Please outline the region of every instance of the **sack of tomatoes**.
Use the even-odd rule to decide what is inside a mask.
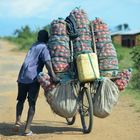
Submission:
[[[116,80],[115,81],[116,86],[117,85],[119,90],[122,91],[126,88],[130,80],[132,73],[132,69],[130,68],[128,69],[126,69],[121,72],[118,73],[118,77],[120,77]]]

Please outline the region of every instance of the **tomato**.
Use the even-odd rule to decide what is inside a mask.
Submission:
[[[103,26],[101,24],[100,29],[101,30],[103,30]]]
[[[101,32],[98,32],[99,37],[101,34]]]

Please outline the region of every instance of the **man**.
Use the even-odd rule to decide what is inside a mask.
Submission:
[[[28,52],[20,70],[17,82],[18,82],[18,93],[17,100],[18,100],[16,108],[16,115],[15,130],[17,131],[21,124],[21,117],[25,100],[26,100],[26,96],[28,99],[29,107],[26,125],[25,126],[24,135],[32,135],[32,131],[30,130],[30,126],[32,122],[34,114],[35,114],[35,106],[39,91],[40,86],[37,80],[37,76],[43,69],[44,65],[46,66],[47,70],[53,81],[55,83],[59,82],[59,78],[56,77],[52,67],[51,59],[50,56],[49,51],[46,44],[49,38],[48,33],[48,32],[44,30],[40,30],[38,33],[38,39],[36,43],[32,45]]]

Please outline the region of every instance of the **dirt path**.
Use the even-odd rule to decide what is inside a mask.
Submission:
[[[80,120],[79,115],[77,115],[76,122],[73,126],[67,126],[65,119],[53,114],[48,105],[45,101],[42,90],[40,91],[40,95],[37,102],[37,108],[32,127],[32,129],[35,134],[31,137],[27,137],[15,135],[11,131],[14,123],[15,117],[15,109],[17,89],[16,88],[16,80],[20,66],[25,56],[25,53],[10,51],[15,46],[11,44],[0,39],[0,140],[33,140],[31,139],[38,140],[44,140],[42,139],[52,140],[91,140],[140,140],[140,112],[136,112],[133,106],[133,99],[128,96],[121,96],[117,106],[114,109],[111,115],[104,119],[94,118],[94,128],[91,133],[86,135],[82,134],[81,129],[81,124]],[[26,120],[27,104],[26,101],[25,107],[22,118],[23,122]],[[23,131],[24,125],[20,131]]]

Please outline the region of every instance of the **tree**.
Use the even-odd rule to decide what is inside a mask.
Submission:
[[[38,28],[34,31],[32,31],[30,27],[27,25],[24,26],[19,29],[16,29],[14,32],[14,36],[15,34],[14,38],[13,36],[9,38],[10,40],[18,44],[19,48],[19,49],[23,50],[25,49],[29,49],[30,46],[31,48],[32,43],[34,43],[37,39],[37,34],[40,29],[41,28]],[[43,28],[49,31],[50,27],[50,25],[47,25]]]
[[[115,27],[117,31],[126,31],[130,30],[129,24],[127,23],[123,23],[125,24],[120,24]]]
[[[37,32],[31,31],[31,28],[27,25],[20,28],[21,29],[16,29],[14,33],[15,37],[15,42],[19,44],[21,50],[22,49],[28,49],[32,44],[32,43],[36,41],[37,36]]]
[[[50,32],[51,25],[49,24],[45,26],[44,25],[44,29],[48,31],[49,35],[51,31]]]
[[[20,28],[22,29],[16,29],[14,33],[17,37],[18,38],[26,38],[32,35],[32,33],[30,27],[27,25],[23,27]]]
[[[117,31],[122,31],[122,24],[120,24],[116,26]]]
[[[129,25],[130,24],[124,23],[123,26],[124,26],[124,30],[130,30]]]

